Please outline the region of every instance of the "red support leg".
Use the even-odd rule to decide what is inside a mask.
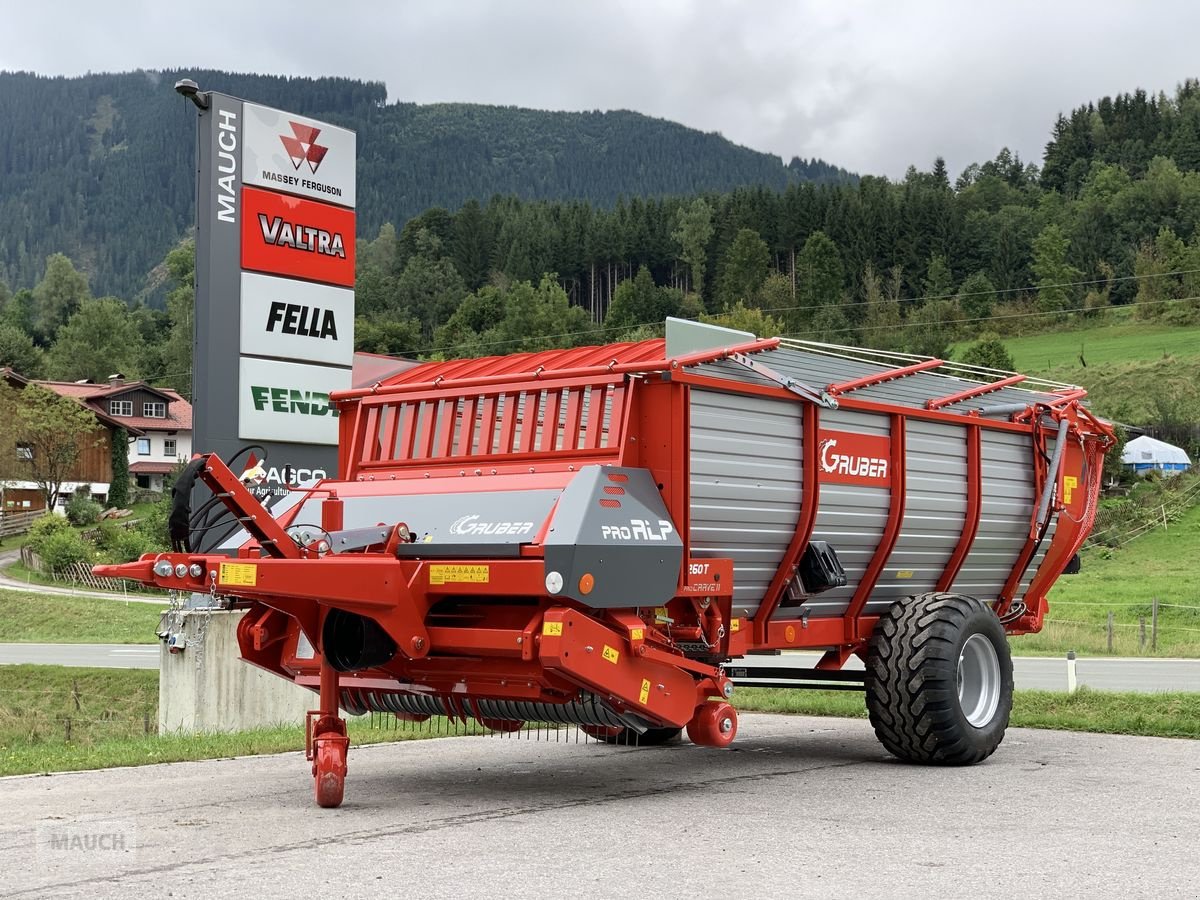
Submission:
[[[320,671],[320,695],[319,710],[309,712],[308,730],[311,736],[309,754],[313,763],[312,770],[315,782],[315,797],[319,806],[327,808],[339,807],[343,801],[349,741],[345,721],[339,716],[339,673],[327,662],[322,660]]]

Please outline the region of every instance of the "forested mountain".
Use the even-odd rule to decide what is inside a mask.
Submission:
[[[1144,175],[1153,157],[1170,157],[1182,170],[1200,170],[1200,81],[1190,79],[1180,86],[1173,98],[1161,93],[1151,96],[1142,90],[1103,99],[1077,108],[1068,115],[1060,115],[1054,126],[1053,137],[1047,146],[1042,174],[1042,186],[1073,194],[1078,192],[1087,178],[1093,162],[1119,165],[1132,176]]]
[[[1005,150],[953,178],[940,158],[896,181],[872,176],[835,183],[792,182],[659,197],[632,196],[606,205],[584,199],[521,199],[485,191],[456,208],[435,206],[373,227],[357,243],[355,344],[362,351],[429,357],[494,354],[635,338],[659,333],[665,315],[704,317],[746,330],[943,357],[957,341],[981,339],[965,357],[979,364],[1008,367],[999,336],[1104,322],[1117,315],[1173,327],[1200,325],[1200,178],[1187,129],[1200,115],[1200,86],[1188,81],[1171,97],[1142,102],[1137,94],[1104,100],[1062,119],[1047,150],[1046,172]],[[138,304],[133,294],[104,298],[81,273],[95,258],[75,253],[51,255],[35,287],[12,290],[0,278],[0,362],[28,375],[73,380],[121,372],[190,393],[194,262],[190,243],[159,257],[166,311]],[[112,118],[95,139],[122,173],[82,166],[66,201],[86,213],[143,184],[139,152]],[[1193,369],[1143,389],[1160,417],[1191,423],[1200,418],[1200,372]],[[383,94],[350,82],[327,81],[309,95],[315,104],[341,100],[375,122]],[[126,211],[122,224],[133,230],[168,215],[164,206]],[[61,161],[92,151],[48,141],[28,151]],[[115,259],[124,235],[114,231],[96,245]],[[71,221],[45,219],[41,227],[62,239]],[[1091,120],[1090,144],[1071,131],[1080,117]],[[185,107],[170,107],[183,129],[191,126]],[[13,225],[33,240],[45,237],[20,220]],[[259,85],[255,95],[286,106]],[[1123,421],[1144,422],[1144,411]]]
[[[63,251],[88,275],[93,292],[132,298],[144,292],[146,276],[193,222],[195,109],[171,90],[178,77],[192,77],[203,86],[353,128],[359,134],[358,213],[360,235],[374,235],[384,221],[401,222],[433,205],[455,209],[468,199],[510,194],[526,199],[574,198],[609,207],[619,196],[683,195],[759,184],[777,191],[799,181],[845,181],[853,176],[819,160],[790,162],[735,145],[721,137],[627,111],[570,113],[463,104],[388,103],[385,85],[333,78],[308,79],[190,70],[47,78],[26,73],[0,73],[0,279],[14,288],[31,287],[43,274],[48,254]]]

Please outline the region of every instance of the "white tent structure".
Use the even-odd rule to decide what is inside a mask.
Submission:
[[[1168,474],[1183,471],[1191,467],[1191,460],[1183,449],[1148,436],[1144,435],[1127,442],[1122,455],[1123,465],[1133,468],[1135,472],[1143,473],[1155,468]]]

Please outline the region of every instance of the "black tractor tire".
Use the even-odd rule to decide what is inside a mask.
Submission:
[[[950,593],[926,593],[897,602],[879,619],[868,647],[865,682],[868,716],[879,740],[890,753],[907,762],[936,765],[972,765],[993,754],[1004,738],[1012,707],[1013,683],[1012,659],[1004,629],[992,609],[979,599]]]

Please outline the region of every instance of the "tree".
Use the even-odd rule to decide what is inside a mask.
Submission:
[[[839,303],[842,292],[844,275],[842,261],[836,244],[821,230],[813,232],[807,239],[797,259],[797,301],[799,309],[790,312],[785,321],[790,332],[802,330],[805,322],[813,318],[821,308]]]
[[[985,334],[982,338],[965,349],[961,357],[960,361],[966,364],[1005,371],[1012,371],[1016,368],[1014,361],[999,337],[993,334]]]
[[[193,389],[193,349],[195,325],[194,305],[195,295],[195,245],[193,241],[189,241],[169,252],[164,261],[173,286],[166,298],[169,328],[162,350],[163,363],[166,370],[163,382],[181,393],[184,397],[191,397]]]
[[[30,336],[15,326],[0,323],[0,367],[10,367],[19,373],[30,378],[41,378],[43,373],[43,352],[34,343]]]
[[[37,335],[46,343],[53,339],[59,327],[67,321],[90,295],[86,277],[77,271],[69,258],[59,252],[48,257],[44,277],[35,288],[33,294],[33,326]]]
[[[441,242],[437,235],[422,229],[414,238],[416,250],[408,259],[396,282],[395,306],[388,311],[389,315],[415,319],[421,323],[423,339],[431,339],[437,326],[448,318],[467,292],[462,279],[450,259],[442,255]]]
[[[473,290],[480,288],[485,282],[489,273],[493,241],[491,231],[478,201],[473,199],[463,205],[455,218],[452,245],[453,258],[456,268],[469,288]]]
[[[1078,279],[1082,273],[1067,263],[1068,239],[1058,225],[1050,224],[1033,241],[1033,270],[1037,279],[1039,308],[1045,312],[1061,312],[1072,307],[1075,290],[1070,283]]]
[[[966,278],[959,289],[958,301],[964,317],[971,320],[981,320],[991,316],[996,293],[994,285],[985,273],[981,271],[977,271]]]
[[[420,323],[415,319],[370,318],[360,316],[355,319],[355,351],[389,355],[410,356],[415,355],[426,343],[423,337]]]
[[[956,320],[961,317],[956,303],[949,299],[936,299],[928,301],[920,307],[911,311],[905,324],[903,346],[910,353],[945,359],[956,332]]]
[[[129,495],[129,470],[128,461],[129,445],[128,432],[123,428],[118,428],[113,431],[112,437],[111,454],[112,476],[108,498],[109,507],[123,508],[128,505]]]
[[[811,321],[811,327],[807,337],[813,340],[826,343],[847,345],[855,343],[854,338],[854,330],[847,318],[842,305],[838,304],[831,304],[817,310]]]
[[[102,298],[86,301],[60,330],[49,355],[49,368],[55,378],[70,381],[88,379],[98,383],[117,373],[133,376],[136,372],[142,352],[142,339],[125,303],[117,298]]]
[[[864,270],[862,288],[865,312],[862,328],[862,337],[865,344],[878,349],[894,349],[899,337],[901,318],[898,296],[894,297],[884,294],[882,282],[873,265],[868,262]],[[898,291],[900,278],[894,278]]]
[[[678,314],[682,300],[681,291],[656,286],[648,269],[642,265],[635,277],[622,282],[616,289],[604,323],[612,340],[626,340],[625,332],[634,327],[645,324],[661,325],[666,318]]]
[[[719,297],[721,309],[740,300],[749,305],[756,305],[757,294],[768,274],[770,263],[770,249],[757,232],[748,228],[741,228],[723,256]]]
[[[712,222],[713,212],[711,207],[702,197],[697,197],[690,205],[681,209],[678,217],[676,230],[672,233],[672,238],[680,247],[679,257],[687,266],[691,274],[690,291],[702,295],[707,261],[707,246],[712,237],[714,230]]]
[[[576,346],[589,343],[596,335],[585,309],[570,304],[568,296],[552,275],[547,275],[535,286],[528,282],[519,282],[505,287],[488,286],[465,298],[443,328],[439,330],[436,342],[447,358],[505,354]]]
[[[778,319],[766,314],[761,310],[748,307],[740,301],[725,309],[722,313],[714,315],[702,315],[699,319],[703,322],[752,333],[757,337],[774,337],[783,333],[783,323]]]
[[[945,298],[953,293],[953,278],[944,256],[936,253],[930,257],[925,278],[923,284],[924,299]]]
[[[9,479],[31,481],[37,484],[49,508],[54,509],[63,482],[71,476],[83,450],[98,443],[96,436],[97,423],[95,417],[79,403],[60,396],[36,384],[30,384],[20,390],[5,386],[0,389],[0,418],[7,426],[0,430],[0,475]]]
[[[0,322],[14,327],[31,336],[34,334],[33,317],[34,294],[31,290],[25,289],[16,292],[6,303],[0,317]]]

